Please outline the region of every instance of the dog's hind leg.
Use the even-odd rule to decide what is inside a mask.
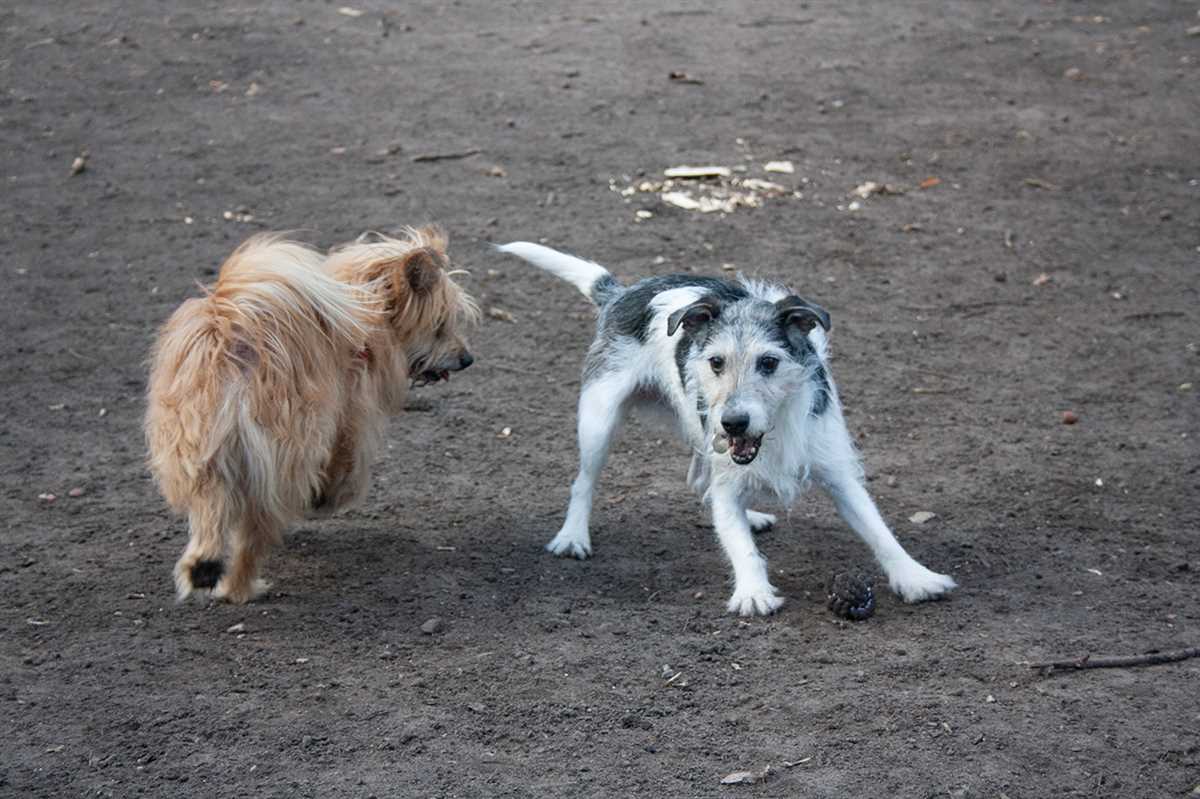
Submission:
[[[197,501],[189,512],[189,543],[174,567],[174,578],[178,600],[183,601],[195,590],[210,590],[215,588],[224,570],[223,559],[225,547],[225,533],[231,522],[228,507],[223,498],[209,496]]]
[[[566,518],[559,532],[546,546],[547,550],[557,555],[586,559],[592,552],[589,529],[589,521],[595,484],[607,458],[612,438],[624,417],[630,396],[637,384],[629,373],[607,373],[585,385],[580,396],[578,414],[578,440],[580,460],[579,472],[571,488],[571,497]]]
[[[852,461],[833,466],[823,466],[816,470],[818,480],[830,494],[840,514],[847,523],[870,548],[887,576],[891,589],[907,602],[917,602],[938,597],[957,586],[950,576],[933,572],[912,558],[896,539],[882,518],[875,504],[862,484],[857,466]]]
[[[213,595],[238,604],[250,601],[267,589],[268,585],[258,577],[260,561],[272,547],[281,540],[283,527],[281,523],[265,514],[249,512],[242,517],[234,532],[229,568],[216,587]]]

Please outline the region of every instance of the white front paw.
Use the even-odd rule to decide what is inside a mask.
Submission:
[[[889,572],[889,587],[906,602],[913,603],[938,598],[958,585],[950,576],[936,573],[914,561]]]
[[[728,611],[742,616],[763,615],[770,615],[782,606],[784,599],[776,594],[774,587],[767,585],[749,590],[736,589],[727,606]]]
[[[589,538],[585,532],[583,536],[568,531],[564,529],[557,534],[546,546],[546,550],[559,557],[572,557],[582,560],[589,558],[593,554]]]

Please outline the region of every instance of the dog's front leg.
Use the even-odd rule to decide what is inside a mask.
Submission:
[[[767,615],[776,611],[784,602],[776,593],[776,589],[770,584],[766,561],[756,547],[744,500],[738,491],[731,486],[717,483],[711,491],[713,522],[721,544],[733,567],[735,584],[734,592],[727,606],[729,612],[747,616],[757,614]]]
[[[874,502],[860,481],[857,469],[847,465],[840,468],[819,470],[818,478],[830,494],[840,514],[847,523],[871,549],[888,578],[891,589],[907,602],[917,602],[935,598],[956,587],[955,581],[947,575],[936,573],[922,565],[910,556],[896,539],[882,518]]]

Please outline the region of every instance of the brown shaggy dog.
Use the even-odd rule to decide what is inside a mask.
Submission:
[[[432,383],[472,364],[463,330],[478,317],[474,302],[451,280],[442,233],[428,228],[409,231],[406,239],[375,236],[341,247],[327,257],[279,235],[260,235],[247,240],[227,259],[205,297],[186,300],[162,328],[153,355],[145,427],[152,471],[169,505],[189,518],[190,540],[173,573],[180,600],[196,589],[213,589],[214,595],[236,603],[249,601],[266,586],[258,578],[260,560],[281,537],[286,525],[306,515],[330,514],[362,498],[386,416],[401,412],[410,383]]]

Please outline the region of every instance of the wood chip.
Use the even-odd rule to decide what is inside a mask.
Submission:
[[[685,192],[668,192],[661,195],[662,201],[670,205],[681,208],[685,210],[699,210],[701,205],[698,201],[691,197],[691,195]]]
[[[338,9],[338,13],[345,16],[356,18],[363,16],[364,11],[356,8],[343,6]]]
[[[929,189],[940,185],[942,179],[932,176],[921,181],[919,185],[919,189]]]
[[[793,162],[789,161],[772,161],[764,164],[763,171],[774,173],[793,174],[795,170]]]
[[[765,781],[770,769],[769,764],[760,771],[738,771],[728,774],[721,779],[721,784],[753,784]]]
[[[929,511],[919,511],[909,516],[909,521],[916,524],[924,524],[933,519],[937,518],[937,514]]]
[[[508,311],[498,307],[493,306],[488,308],[487,314],[490,318],[506,322],[513,323],[516,321],[514,316]]]
[[[73,159],[71,166],[70,173],[73,176],[77,175],[86,170],[88,154],[85,150],[80,155]]]
[[[698,179],[718,177],[730,177],[733,173],[728,167],[720,166],[678,166],[664,170],[664,176],[668,178],[681,179]]]

